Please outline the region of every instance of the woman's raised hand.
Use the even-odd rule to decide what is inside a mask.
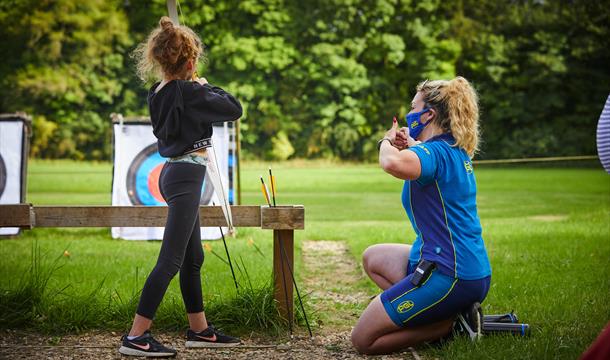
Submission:
[[[384,138],[387,138],[392,144],[393,145],[395,141],[397,133],[398,127],[398,125],[396,117],[394,117],[392,126],[390,130],[388,130],[384,136]]]
[[[393,143],[394,147],[395,147],[400,150],[402,150],[408,147],[408,141],[410,136],[409,134],[409,130],[407,127],[403,127],[399,129],[398,129],[396,133],[396,137]]]
[[[392,145],[399,150],[402,150],[408,147],[409,131],[407,127],[403,127],[398,130],[398,122],[395,116],[393,119],[393,124],[391,129],[387,131],[384,137],[390,140]]]

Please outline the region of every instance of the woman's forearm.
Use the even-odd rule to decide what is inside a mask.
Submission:
[[[383,141],[381,144],[379,154],[379,163],[382,169],[386,172],[395,176],[393,171],[396,166],[396,162],[398,161],[397,156],[400,152],[388,141]]]
[[[389,141],[383,141],[380,146],[379,159],[379,163],[382,169],[387,173],[395,177],[405,180],[413,180],[418,179],[421,173],[421,164],[416,154],[412,151],[408,150],[404,151],[400,151],[393,146]]]

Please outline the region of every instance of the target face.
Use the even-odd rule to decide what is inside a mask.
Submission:
[[[159,188],[159,178],[166,159],[161,156],[157,150],[157,144],[151,144],[138,153],[130,165],[128,171],[126,181],[126,187],[130,202],[134,205],[140,205],[157,206],[166,204]],[[207,205],[210,203],[214,190],[212,184],[207,182],[207,176],[202,186],[202,192],[200,204]]]
[[[7,176],[7,172],[5,164],[3,159],[1,155],[0,156],[0,198],[4,192],[5,189]]]

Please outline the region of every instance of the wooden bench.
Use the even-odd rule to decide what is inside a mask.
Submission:
[[[164,206],[34,206],[30,204],[17,204],[13,205],[0,205],[0,227],[17,227],[28,229],[43,227],[160,227],[165,226],[168,208]],[[294,271],[294,230],[304,230],[304,220],[305,208],[300,205],[271,207],[270,206],[231,206],[234,227],[258,227],[265,229],[273,230],[273,263],[274,297],[278,303],[280,312],[286,319],[292,319],[294,314],[293,305],[293,289],[292,282],[288,281],[289,286],[285,287],[283,282],[282,273],[289,279],[290,271]],[[200,206],[200,222],[202,227],[211,227],[226,226],[226,221],[220,206]],[[288,261],[281,261],[280,242],[281,240]]]

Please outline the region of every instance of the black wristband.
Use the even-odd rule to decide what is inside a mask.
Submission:
[[[382,142],[386,140],[392,144],[391,140],[389,138],[386,137],[382,138],[382,139],[378,141],[377,146],[377,147],[379,151],[382,143]]]

